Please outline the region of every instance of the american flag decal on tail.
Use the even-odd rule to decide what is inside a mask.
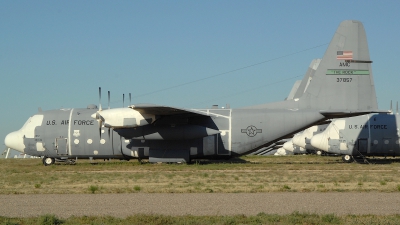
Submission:
[[[351,51],[337,51],[337,60],[352,60],[353,58],[353,52]]]

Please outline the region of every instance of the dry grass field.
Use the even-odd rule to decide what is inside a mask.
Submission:
[[[61,219],[53,215],[44,215],[34,218],[8,218],[0,217],[0,223],[9,225],[24,224],[41,224],[45,225],[56,224],[72,225],[81,224],[119,224],[117,225],[125,224],[130,225],[134,224],[159,225],[180,224],[184,225],[193,224],[239,225],[248,224],[258,225],[261,224],[288,225],[300,224],[311,225],[339,224],[352,225],[366,224],[371,225],[378,225],[382,224],[389,225],[398,225],[400,220],[400,215],[381,216],[369,215],[356,215],[338,216],[331,214],[321,215],[295,212],[289,215],[270,215],[261,213],[254,216],[246,216],[242,215],[232,216],[174,216],[152,215],[138,215],[125,218],[105,217],[71,217],[67,219]]]
[[[370,164],[362,163],[343,163],[340,157],[300,156],[287,156],[283,157],[269,156],[246,156],[237,159],[224,161],[197,161],[190,165],[182,164],[156,164],[114,160],[108,161],[97,160],[93,165],[87,160],[78,160],[75,165],[68,165],[61,163],[46,167],[42,165],[41,159],[0,159],[0,194],[30,194],[91,193],[132,193],[136,192],[153,193],[230,193],[279,192],[347,192],[351,191],[364,192],[372,191],[383,192],[400,192],[400,161],[396,159],[369,159]]]
[[[62,163],[46,167],[42,165],[41,159],[0,159],[0,194],[59,194],[68,193],[72,194],[91,193],[95,194],[110,193],[207,193],[211,192],[220,193],[288,192],[400,192],[400,160],[394,159],[372,159],[367,163],[343,163],[340,157],[296,156],[274,157],[248,156],[226,161],[197,161],[190,165],[182,164],[157,164],[121,161],[117,160],[105,161],[97,160],[93,165],[87,160],[80,160],[74,165],[69,165]],[[134,215],[124,218],[120,218],[108,216],[74,216],[67,218],[62,218],[49,214],[33,217],[12,218],[0,216],[0,224],[400,224],[400,215],[355,215],[315,214],[294,212],[287,215],[267,214],[263,213],[253,216],[240,215],[224,216],[215,215],[209,216],[194,216],[190,215],[180,216],[154,215]]]

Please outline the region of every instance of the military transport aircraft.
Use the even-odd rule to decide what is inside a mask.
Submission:
[[[5,139],[6,146],[34,156],[42,156],[44,165],[54,164],[55,159],[95,158],[106,159],[110,158],[133,159],[149,158],[149,162],[188,162],[192,159],[205,158],[221,158],[234,157],[254,152],[273,143],[282,138],[328,119],[355,116],[377,111],[377,103],[369,53],[365,31],[361,22],[349,20],[340,24],[314,74],[310,76],[303,94],[290,100],[235,109],[187,109],[147,104],[131,105],[126,108],[102,109],[92,105],[85,109],[68,109],[41,111],[31,117],[20,130],[8,134]]]
[[[290,139],[290,140],[286,142],[283,144],[283,148],[287,151],[291,152],[291,153],[296,155],[299,154],[305,154],[307,153],[306,149],[299,146],[293,144],[293,139]]]
[[[344,162],[353,162],[353,156],[358,156],[362,157],[369,156],[400,156],[399,134],[400,120],[398,113],[394,114],[372,114],[334,120],[326,129],[325,131],[312,137],[311,141],[311,145],[324,151],[331,153],[340,154]]]
[[[294,145],[304,149],[309,153],[314,153],[318,155],[322,155],[322,150],[319,149],[314,147],[310,144],[311,138],[315,135],[322,132],[326,129],[329,124],[330,121],[326,121],[326,123],[318,125],[313,126],[306,129],[302,132],[297,134],[293,136],[292,142]]]

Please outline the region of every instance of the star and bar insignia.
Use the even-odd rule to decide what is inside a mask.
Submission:
[[[246,133],[249,137],[253,137],[257,135],[258,133],[262,133],[262,129],[257,129],[255,126],[251,125],[249,126],[245,129],[241,129],[241,133]]]

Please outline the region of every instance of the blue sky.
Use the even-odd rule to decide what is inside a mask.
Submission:
[[[132,103],[150,103],[189,108],[204,108],[216,104],[223,106],[228,103],[233,108],[282,100],[288,95],[295,80],[302,78],[312,59],[322,57],[337,27],[342,20],[353,19],[363,21],[367,34],[378,101],[380,109],[389,109],[390,100],[398,101],[400,94],[400,74],[396,73],[399,62],[400,41],[400,1],[238,1],[234,0],[224,1],[207,0],[197,1],[178,0],[168,1],[10,1],[0,1],[0,89],[2,110],[0,128],[0,137],[5,137],[7,133],[18,130],[30,116],[36,113],[39,106],[44,110],[63,108],[84,108],[90,103],[98,104],[98,86],[103,88],[102,106],[107,106],[106,91],[111,91],[111,107],[122,107],[122,94],[132,93]],[[240,69],[254,64],[258,65]]]

